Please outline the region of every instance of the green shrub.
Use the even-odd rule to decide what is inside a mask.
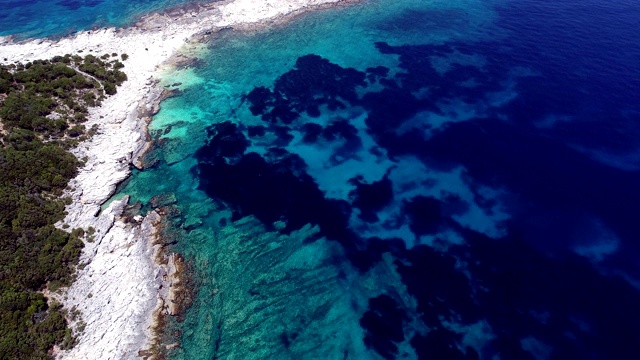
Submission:
[[[104,98],[104,93],[113,94],[117,91],[116,85],[126,80],[126,75],[113,67],[120,66],[107,63],[92,55],[81,56],[68,54],[62,57],[9,66],[0,65],[0,93],[6,94],[0,102],[0,119],[6,132],[0,144],[0,164],[2,168],[0,175],[0,359],[50,359],[49,351],[56,343],[66,348],[74,345],[75,339],[64,318],[64,311],[59,304],[47,305],[47,300],[39,291],[48,286],[50,290],[70,284],[74,278],[74,269],[78,262],[83,243],[80,239],[86,236],[84,229],[75,229],[70,233],[53,226],[65,217],[65,206],[70,204],[71,198],[60,198],[72,177],[76,176],[80,161],[67,150],[77,145],[79,140],[85,138],[87,131],[80,123],[85,122],[89,107],[94,106]],[[71,68],[70,64],[99,79],[100,83]],[[90,228],[86,231],[92,240],[95,229]],[[69,229],[69,224],[63,224],[62,229]]]

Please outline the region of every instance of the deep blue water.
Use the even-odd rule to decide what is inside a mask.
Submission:
[[[286,25],[250,35],[226,30],[210,42],[211,51],[193,68],[177,71],[164,80],[166,85],[181,83],[178,95],[165,101],[150,127],[158,146],[150,156],[153,166],[132,176],[121,190],[148,210],[152,196],[173,192],[178,200],[171,208],[168,236],[191,263],[196,293],[189,312],[172,324],[171,332],[183,345],[170,354],[177,359],[635,359],[640,332],[640,190],[640,141],[640,2],[599,0],[437,1],[402,0],[391,2],[371,0],[367,4],[306,15]]]

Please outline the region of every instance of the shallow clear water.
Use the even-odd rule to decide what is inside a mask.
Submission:
[[[149,155],[156,165],[133,175],[119,190],[149,209],[154,195],[175,194],[167,236],[191,263],[197,292],[190,310],[169,329],[182,345],[170,354],[175,359],[621,359],[632,356],[640,329],[639,254],[637,218],[640,213],[640,102],[640,42],[640,5],[629,1],[383,1],[371,0],[364,4],[303,15],[288,24],[250,35],[226,30],[218,34],[197,66],[167,74],[164,85],[182,90],[180,95],[164,101],[150,128],[159,146]]]

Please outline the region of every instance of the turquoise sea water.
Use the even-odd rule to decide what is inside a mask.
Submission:
[[[299,55],[318,54],[341,66],[362,69],[380,65],[397,69],[397,57],[381,55],[373,43],[377,41],[401,42],[407,44],[438,43],[454,39],[482,39],[496,13],[482,3],[446,2],[401,1],[392,5],[378,2],[305,15],[285,26],[250,35],[226,31],[211,42],[209,54],[202,59],[205,65],[176,74],[165,80],[167,84],[180,83],[193,85],[180,87],[182,95],[166,100],[150,126],[163,143],[154,155],[161,159],[153,169],[135,174],[120,192],[133,195],[132,200],[147,204],[152,197],[160,193],[175,193],[180,214],[175,220],[174,236],[180,239],[176,248],[193,262],[199,289],[195,302],[182,323],[176,325],[182,333],[181,346],[172,356],[181,359],[239,358],[246,359],[298,359],[379,358],[377,354],[364,345],[364,330],[359,325],[360,318],[367,308],[368,299],[404,286],[392,270],[392,257],[362,275],[351,266],[339,244],[324,240],[309,241],[318,237],[317,229],[307,227],[284,236],[251,217],[232,223],[232,215],[224,206],[197,189],[199,182],[192,170],[198,164],[193,154],[206,143],[207,136],[205,128],[212,124],[229,120],[246,125],[259,125],[261,121],[250,114],[242,97],[258,86],[270,86],[278,76],[292,68]],[[344,182],[359,173],[371,182],[379,179],[392,164],[391,160],[379,160],[362,150],[360,159],[333,169],[326,164],[334,148],[291,147],[304,158],[323,192],[339,198],[347,196],[351,186]],[[438,16],[423,25],[425,31],[418,31],[400,20],[413,11],[429,11]],[[348,109],[322,115],[318,121],[330,121],[330,117],[343,116],[363,120],[363,109]],[[457,175],[441,174],[452,177],[452,182],[443,186],[472,197]],[[263,153],[271,138],[258,142],[250,149]],[[414,300],[402,293],[403,300],[410,304]],[[409,168],[415,165],[413,159],[406,159]],[[478,210],[477,218],[489,216]],[[418,15],[409,21],[421,20],[423,15]],[[466,61],[482,60],[469,57]],[[507,92],[496,96],[510,96]]]
[[[168,75],[165,85],[179,83],[180,95],[165,101],[150,127],[160,146],[150,156],[158,161],[153,168],[135,174],[120,190],[146,206],[155,194],[176,194],[170,237],[176,240],[174,247],[191,261],[198,291],[192,307],[172,328],[182,345],[170,355],[176,359],[523,359],[624,358],[631,350],[640,315],[636,308],[638,236],[634,216],[639,213],[638,105],[632,95],[639,87],[638,45],[633,41],[634,17],[640,9],[632,4],[483,1],[371,1],[362,4],[304,15],[285,25],[250,35],[227,30],[216,35],[199,65]]]
[[[357,5],[305,14],[287,24],[250,34],[226,30],[213,35],[208,51],[195,66],[166,74],[162,85],[181,92],[165,102],[149,127],[157,146],[148,156],[153,166],[135,173],[118,190],[149,211],[156,195],[169,194],[167,239],[190,262],[196,292],[193,304],[181,318],[172,320],[166,336],[182,345],[169,354],[177,359],[634,359],[640,326],[640,274],[637,218],[640,213],[640,107],[636,97],[640,90],[639,4],[629,1],[579,0],[389,1],[370,0]],[[70,29],[73,22],[60,21],[59,28]]]
[[[139,0],[135,1],[119,0],[0,0],[0,36],[14,35],[18,39],[63,36],[78,31],[95,28],[115,26],[119,27],[132,25],[143,15],[151,12],[160,11],[178,5],[194,2],[203,2],[198,0]]]

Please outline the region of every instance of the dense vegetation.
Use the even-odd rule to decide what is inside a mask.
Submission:
[[[73,280],[74,272],[83,244],[84,231],[80,228],[69,233],[57,228],[53,225],[64,218],[65,199],[60,198],[70,179],[75,176],[80,163],[76,157],[66,151],[91,134],[93,129],[88,131],[83,124],[87,120],[88,108],[99,105],[106,95],[114,94],[117,86],[126,80],[126,75],[119,70],[124,66],[116,56],[105,55],[99,58],[95,56],[66,55],[48,60],[39,60],[24,64],[0,65],[0,359],[50,359],[49,350],[56,344],[66,347],[73,345],[73,336],[66,323],[64,309],[53,301],[46,299],[41,291],[46,287],[52,289],[69,284]]]

